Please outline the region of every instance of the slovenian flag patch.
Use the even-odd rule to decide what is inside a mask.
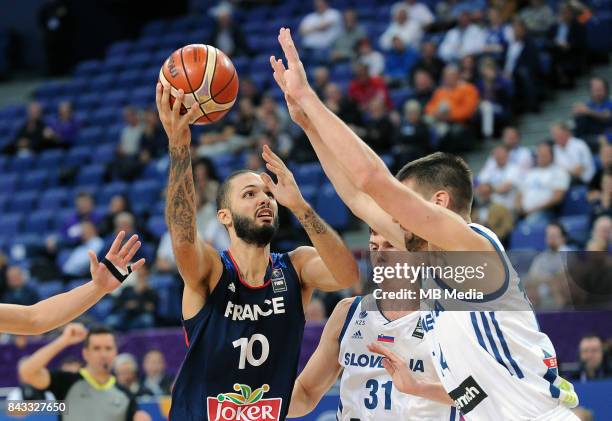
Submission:
[[[388,336],[379,334],[377,338],[378,343],[379,342],[390,343],[394,343],[394,337],[392,336]]]

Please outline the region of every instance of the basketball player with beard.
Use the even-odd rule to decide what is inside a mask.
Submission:
[[[464,418],[469,421],[530,419],[540,421],[577,420],[568,408],[578,405],[578,398],[571,384],[559,376],[554,347],[548,337],[540,331],[536,318],[518,277],[498,237],[487,228],[469,221],[473,193],[470,169],[462,158],[438,152],[408,163],[400,171],[397,178],[392,176],[382,160],[345,124],[327,108],[310,87],[302,64],[288,29],[281,28],[279,40],[288,64],[287,69],[281,60],[270,57],[275,79],[285,94],[287,103],[299,108],[308,118],[317,135],[328,148],[332,156],[351,178],[358,190],[367,195],[401,227],[412,232],[427,241],[427,251],[451,252],[456,251],[471,252],[480,265],[487,265],[485,277],[468,280],[439,277],[423,279],[439,292],[454,293],[475,289],[483,296],[475,300],[444,298],[435,301],[433,306],[421,313],[426,342],[433,357],[441,387],[452,399]],[[368,348],[387,356],[383,363],[399,390],[413,394],[411,376],[402,359],[374,344]],[[452,311],[453,307],[459,304],[464,311]]]
[[[172,110],[169,104],[169,87],[158,84],[156,94],[157,105],[161,120],[169,139],[170,170],[167,194],[166,218],[178,267],[185,284],[182,307],[182,314],[188,350],[172,393],[171,420],[285,420],[296,375],[304,324],[304,309],[311,297],[314,288],[331,291],[347,288],[359,280],[359,272],[354,257],[339,237],[314,211],[304,200],[291,173],[279,157],[266,147],[262,153],[267,167],[276,177],[277,183],[268,175],[243,170],[232,174],[220,186],[217,197],[218,219],[229,231],[230,248],[220,254],[198,237],[195,224],[196,206],[190,154],[191,135],[189,125],[193,112],[181,116],[179,112],[184,94],[180,90]],[[270,253],[270,243],[278,227],[278,204],[287,207],[301,223],[314,247],[300,247],[288,253]]]

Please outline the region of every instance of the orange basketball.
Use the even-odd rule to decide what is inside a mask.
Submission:
[[[159,77],[160,81],[168,83],[171,87],[170,103],[173,104],[180,88],[185,92],[181,114],[185,114],[192,106],[198,106],[202,112],[191,124],[209,124],[222,118],[232,107],[237,97],[239,82],[237,73],[232,62],[223,52],[212,46],[200,44],[191,44],[174,51],[164,63],[160,71]]]

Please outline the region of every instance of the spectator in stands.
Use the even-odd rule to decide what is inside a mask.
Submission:
[[[6,290],[3,297],[2,302],[10,304],[27,305],[32,305],[39,301],[39,297],[35,289],[28,284],[25,276],[22,270],[19,266],[11,266],[7,269]]]
[[[500,11],[494,7],[490,7],[488,10],[488,25],[485,30],[485,44],[483,50],[485,54],[489,55],[499,62],[503,62],[503,53],[506,49],[510,41],[514,37],[512,27],[506,24],[503,19]]]
[[[494,165],[484,167],[477,177],[478,182],[489,184],[493,190],[492,201],[503,206],[509,210],[513,210],[516,198],[516,187],[520,182],[522,174],[519,167],[509,162],[509,152],[506,147],[501,145],[494,148],[491,154],[495,163]]]
[[[549,48],[552,58],[552,72],[551,77],[555,86],[573,88],[575,83],[574,80],[584,64],[584,55],[586,44],[586,31],[584,25],[578,22],[574,14],[572,7],[568,4],[560,4],[558,23],[552,27],[549,33]]]
[[[393,46],[393,39],[397,37],[407,46],[417,48],[423,35],[421,24],[417,21],[411,18],[406,8],[397,8],[395,12],[392,16],[392,21],[389,26],[381,36],[379,41],[380,47],[384,50],[390,50]]]
[[[255,84],[252,79],[247,77],[240,80],[239,98],[243,99],[247,98],[251,100],[251,103],[255,106],[259,106],[261,99],[261,94],[258,88]]]
[[[391,149],[395,128],[388,114],[385,103],[384,98],[378,97],[372,100],[369,104],[365,119],[365,128],[366,132],[364,137],[367,144],[379,154],[388,153]]]
[[[114,230],[113,234],[117,235],[121,231],[125,231],[125,238],[129,238],[136,233],[136,227],[134,215],[127,211],[118,213],[114,218]],[[135,261],[140,260],[138,259],[148,257],[146,254],[148,249],[145,243],[136,253],[133,259]],[[103,250],[109,249],[115,236],[109,236],[103,248]],[[104,256],[99,256],[100,260]]]
[[[232,20],[232,11],[230,6],[226,4],[222,4],[215,9],[216,20],[211,32],[210,39],[208,43],[215,46],[231,57],[242,55],[251,56],[252,52],[241,29],[241,25],[235,24]]]
[[[487,183],[481,183],[475,188],[474,202],[472,207],[471,218],[472,222],[481,224],[490,228],[500,239],[505,244],[508,236],[512,230],[514,223],[513,217],[511,211],[504,206],[492,200],[494,190],[492,185]]]
[[[570,178],[568,172],[554,164],[553,148],[549,143],[545,142],[538,145],[537,152],[537,166],[529,170],[525,173],[522,181],[518,186],[519,192],[517,196],[517,212],[525,216],[525,223],[534,225],[546,223],[550,221],[554,214],[555,207],[561,203],[570,184]]]
[[[596,161],[596,171],[589,185],[588,201],[594,201],[600,198],[601,193],[602,181],[603,175],[607,172],[612,171],[612,145],[606,142],[602,142],[600,148],[598,158]]]
[[[357,62],[361,64],[365,64],[368,68],[369,74],[373,76],[381,76],[385,68],[385,63],[384,56],[379,52],[373,49],[371,44],[368,38],[363,38],[358,42],[357,51]]]
[[[196,156],[199,158],[212,158],[233,153],[237,149],[244,143],[238,139],[232,139],[224,129],[224,133],[214,132],[203,132],[199,137],[196,152]],[[233,130],[231,127],[227,126],[229,131]]]
[[[572,377],[573,380],[577,380],[584,382],[590,380],[607,378],[612,377],[612,368],[607,360],[605,353],[602,338],[595,334],[587,334],[581,338],[578,351],[579,352],[580,368]]]
[[[313,297],[308,304],[305,313],[305,318],[307,322],[323,322],[326,320],[326,316],[325,307],[323,302],[320,298]]]
[[[385,56],[385,76],[389,85],[392,86],[401,86],[407,84],[408,80],[408,76],[418,57],[418,53],[412,48],[407,48],[399,37],[393,37],[393,47]]]
[[[114,221],[116,216],[122,212],[126,212],[132,214],[131,206],[128,199],[126,195],[121,194],[117,194],[112,197],[109,204],[108,210],[106,214],[98,226],[100,235],[104,237],[108,236],[112,234],[114,229]]]
[[[479,95],[478,91],[474,85],[461,81],[458,67],[454,65],[447,65],[444,70],[443,83],[440,87],[435,90],[433,96],[427,104],[425,111],[431,117],[438,122],[464,124],[475,114],[479,101]]]
[[[573,182],[588,184],[593,176],[595,172],[593,157],[589,148],[583,140],[573,137],[569,127],[563,122],[559,122],[552,125],[550,130],[552,139],[554,140],[554,161],[556,165],[566,170],[570,175]]]
[[[46,139],[50,134],[48,128],[47,131],[43,118],[43,112],[41,104],[34,101],[29,104],[28,109],[27,119],[17,132],[16,139],[24,138],[28,139],[32,148],[36,150],[40,150],[44,148]]]
[[[376,98],[383,98],[389,111],[393,105],[391,101],[387,87],[384,81],[381,77],[370,74],[368,65],[361,63],[357,63],[355,66],[355,77],[350,83],[348,93],[349,97],[358,104],[358,105],[362,110],[366,110],[369,108],[369,104]]]
[[[194,166],[194,184],[196,188],[197,209],[196,218],[196,224],[199,235],[214,247],[219,250],[223,250],[229,248],[229,236],[223,226],[217,219],[216,197],[219,183],[211,177],[211,168],[204,162],[197,162]]]
[[[255,112],[256,110],[250,98],[241,98],[238,103],[238,110],[233,124],[237,135],[244,136],[249,136],[253,133],[257,126],[257,117]]]
[[[527,30],[532,34],[536,36],[544,36],[551,28],[555,23],[555,17],[552,10],[545,0],[531,0],[530,5],[522,9],[520,13],[520,17],[524,22]]]
[[[161,237],[157,250],[156,255],[156,259],[154,267],[155,271],[163,273],[177,273],[176,260],[172,249],[171,238],[167,230]]]
[[[612,243],[612,217],[604,215],[596,219],[593,225],[591,236],[587,243],[587,250],[592,251],[610,251]]]
[[[462,13],[467,13],[470,17],[473,15],[478,16],[479,12],[486,7],[486,2],[483,0],[447,0],[439,2],[436,6],[436,12],[438,19],[443,22],[455,22],[458,18],[459,20]]]
[[[367,36],[366,32],[360,24],[359,26],[357,13],[352,9],[348,9],[343,12],[344,26],[340,34],[333,43],[330,57],[332,62],[345,61],[353,61],[356,57],[356,48],[358,41]]]
[[[45,148],[56,147],[61,147],[66,148],[73,144],[79,132],[79,124],[73,113],[72,104],[68,101],[64,101],[59,104],[57,116],[50,119],[47,125],[51,130],[49,136],[45,136],[46,144]]]
[[[155,160],[164,155],[167,148],[167,139],[161,125],[157,111],[151,108],[149,108],[144,111],[143,118],[143,123],[142,135],[140,141],[140,161],[145,164],[152,160]]]
[[[461,80],[470,83],[475,84],[477,79],[477,72],[478,70],[476,64],[476,59],[474,55],[466,55],[459,61],[460,75]]]
[[[14,147],[15,151],[14,152],[15,156],[20,158],[32,156],[34,152],[34,147],[33,149],[32,143],[29,138],[25,137],[19,137],[15,143]]]
[[[432,41],[424,41],[421,46],[421,57],[415,64],[413,74],[413,79],[416,75],[416,71],[423,70],[430,74],[436,84],[440,80],[444,66],[444,62],[437,56],[437,49],[436,44]]]
[[[575,132],[577,136],[589,136],[603,134],[608,128],[612,127],[612,100],[610,99],[608,82],[604,78],[598,77],[593,77],[590,81],[590,99],[587,103],[581,102],[575,103],[573,107],[573,114],[576,127]]]
[[[149,266],[145,265],[135,274],[136,280],[135,286],[129,285],[124,287],[115,299],[112,312],[106,319],[106,323],[116,329],[121,331],[150,328],[155,325],[155,318],[159,299],[156,291],[151,288],[148,282],[149,274]]]
[[[495,62],[492,58],[484,58],[479,67],[479,77],[476,83],[481,99],[478,111],[478,120],[482,135],[486,137],[498,136],[500,131],[507,123],[510,119],[511,115],[511,82],[498,72],[497,66]]]
[[[81,243],[73,249],[67,259],[62,266],[62,271],[67,275],[75,278],[88,276],[90,265],[90,258],[88,254],[88,250],[93,250],[94,253],[98,254],[102,249],[104,242],[98,235],[96,228],[90,221],[81,222]]]
[[[601,178],[601,184],[599,193],[596,198],[592,193],[591,196],[591,200],[589,200],[591,205],[591,222],[602,216],[607,216],[612,217],[612,168],[608,168]]]
[[[281,107],[277,101],[271,96],[266,94],[262,96],[261,103],[259,107],[257,108],[256,113],[258,117],[261,121],[265,120],[267,116],[271,115],[277,118],[280,125],[280,129],[283,131],[289,126],[290,120],[286,107]]]
[[[334,83],[330,83],[326,88],[324,96],[326,106],[336,114],[340,119],[353,128],[363,126],[363,121],[362,116],[355,102],[350,100],[348,97],[343,94],[338,85]]]
[[[141,168],[137,158],[141,151],[140,145],[143,134],[143,128],[138,111],[132,107],[126,107],[123,112],[124,118],[124,126],[121,131],[117,151],[117,159],[113,162],[109,164],[112,173],[114,177],[124,180],[133,180],[138,174]]]
[[[531,168],[533,164],[533,159],[531,151],[526,147],[520,145],[521,138],[518,128],[514,126],[507,126],[502,133],[502,143],[509,152],[509,163],[518,167],[522,172]],[[493,156],[489,156],[484,166],[486,168],[495,165],[495,160]]]
[[[397,142],[394,148],[394,153],[396,160],[401,163],[400,165],[426,155],[431,152],[432,148],[431,143],[431,136],[429,128],[422,119],[421,106],[417,100],[409,100],[404,104],[403,115],[398,131],[398,135]]]
[[[173,379],[173,378],[166,373],[166,362],[163,353],[157,349],[152,349],[147,351],[143,358],[142,369],[144,376],[142,383],[142,386],[150,391],[155,396],[169,395]]]
[[[338,10],[331,8],[326,0],[314,0],[314,5],[315,11],[305,16],[300,25],[299,32],[302,37],[302,45],[307,49],[313,49],[317,50],[331,48],[335,40],[340,36],[342,29],[342,15]]]
[[[458,18],[458,22],[456,27],[447,32],[438,50],[439,55],[444,61],[449,62],[457,61],[467,55],[478,54],[482,53],[484,49],[486,37],[486,33],[479,27],[471,22],[470,13],[467,11],[462,11]]]
[[[68,217],[63,226],[63,233],[67,241],[72,243],[78,240],[81,235],[81,223],[87,221],[92,222],[96,227],[101,222],[102,218],[95,210],[95,203],[94,198],[89,192],[82,191],[77,194],[75,201],[76,211]]]
[[[330,76],[328,68],[323,66],[319,66],[314,69],[313,76],[313,88],[319,97],[323,96],[324,91],[326,86],[330,83]]]
[[[289,159],[293,144],[293,139],[281,126],[279,119],[276,115],[270,114],[265,116],[263,120],[264,129],[263,134],[271,140],[271,146],[282,159]],[[258,149],[256,154],[260,154],[260,149]]]
[[[117,384],[129,391],[133,396],[138,397],[146,395],[152,395],[154,394],[140,384],[138,376],[138,365],[134,356],[128,353],[122,353],[117,355],[113,363],[113,370],[117,380]]]
[[[404,0],[396,3],[392,6],[391,13],[394,17],[398,11],[402,9],[406,10],[407,13],[411,20],[418,22],[420,26],[424,29],[431,24],[434,20],[434,15],[425,3],[419,2],[415,0]]]
[[[435,81],[431,74],[427,71],[423,69],[420,69],[414,72],[413,79],[413,98],[418,101],[422,108],[424,108],[430,100],[434,92],[435,88]]]
[[[538,100],[539,96],[539,90],[537,86],[540,78],[540,67],[538,51],[532,41],[527,34],[526,27],[523,21],[519,19],[514,19],[513,24],[514,39],[509,44],[505,54],[504,71],[505,77],[513,81],[516,95],[516,101],[515,108],[531,111],[537,111],[539,108]]]

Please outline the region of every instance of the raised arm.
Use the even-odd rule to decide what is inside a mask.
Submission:
[[[302,128],[310,141],[324,171],[342,200],[349,208],[354,215],[365,222],[368,226],[388,239],[393,246],[401,250],[405,247],[403,232],[397,223],[393,222],[393,218],[387,213],[369,196],[357,188],[343,168],[335,159],[329,149],[324,143],[308,117],[291,97],[285,95],[286,102],[292,120]],[[275,69],[274,76],[280,88],[285,92],[284,79],[278,76],[282,74],[282,60],[271,60],[271,65]]]
[[[274,183],[270,176],[264,173],[262,178],[274,196],[278,203],[288,208],[301,223],[314,247],[299,247],[291,253],[291,260],[299,274],[302,281],[307,287],[331,291],[349,287],[359,281],[359,271],[353,254],[346,246],[340,237],[331,227],[327,225],[303,198],[292,174],[281,159],[271,151],[268,146],[264,146],[263,157],[266,162],[266,167],[276,175],[278,182]]]
[[[30,306],[0,304],[0,332],[15,334],[36,335],[44,333],[63,325],[74,319],[89,309],[105,295],[118,287],[120,283],[103,264],[98,262],[95,253],[89,250],[92,281],[64,293],[54,296]],[[128,264],[141,245],[137,235],[133,235],[122,247],[121,243],[126,233],[121,231],[117,236],[106,256],[108,260],[120,270],[127,274]],[[144,264],[144,258],[140,260],[131,266],[133,272]]]
[[[198,236],[196,226],[196,196],[193,178],[190,150],[191,136],[189,124],[199,112],[198,107],[194,107],[185,115],[181,116],[180,111],[184,94],[182,90],[173,93],[176,99],[171,110],[169,98],[171,89],[169,85],[163,86],[158,82],[156,90],[156,100],[160,119],[169,139],[170,171],[167,191],[165,215],[178,268],[188,290],[194,294],[186,294],[186,303],[188,308],[184,308],[184,317],[194,316],[203,305],[206,296],[211,287],[210,282],[217,282],[221,272],[221,261],[216,251]]]
[[[429,202],[394,178],[380,158],[356,134],[322,103],[309,85],[302,65],[288,29],[281,29],[279,39],[288,63],[288,70],[282,69],[286,93],[297,102],[309,118],[323,141],[343,168],[351,175],[357,187],[374,199],[379,206],[408,230],[444,250],[492,250],[492,246],[481,236],[472,231],[460,216],[443,207]]]
[[[74,323],[66,326],[61,336],[38,350],[19,365],[18,370],[19,377],[21,382],[42,390],[46,389],[50,386],[51,376],[47,368],[47,366],[53,358],[66,348],[74,344],[82,342],[87,337],[87,330],[82,324]]]
[[[340,349],[339,344],[339,335],[354,298],[349,298],[339,301],[329,318],[322,333],[320,341],[315,351],[310,358],[304,369],[297,378],[294,387],[288,414],[289,418],[301,417],[311,412],[317,405],[326,392],[330,389],[337,379],[341,369],[338,359]]]

